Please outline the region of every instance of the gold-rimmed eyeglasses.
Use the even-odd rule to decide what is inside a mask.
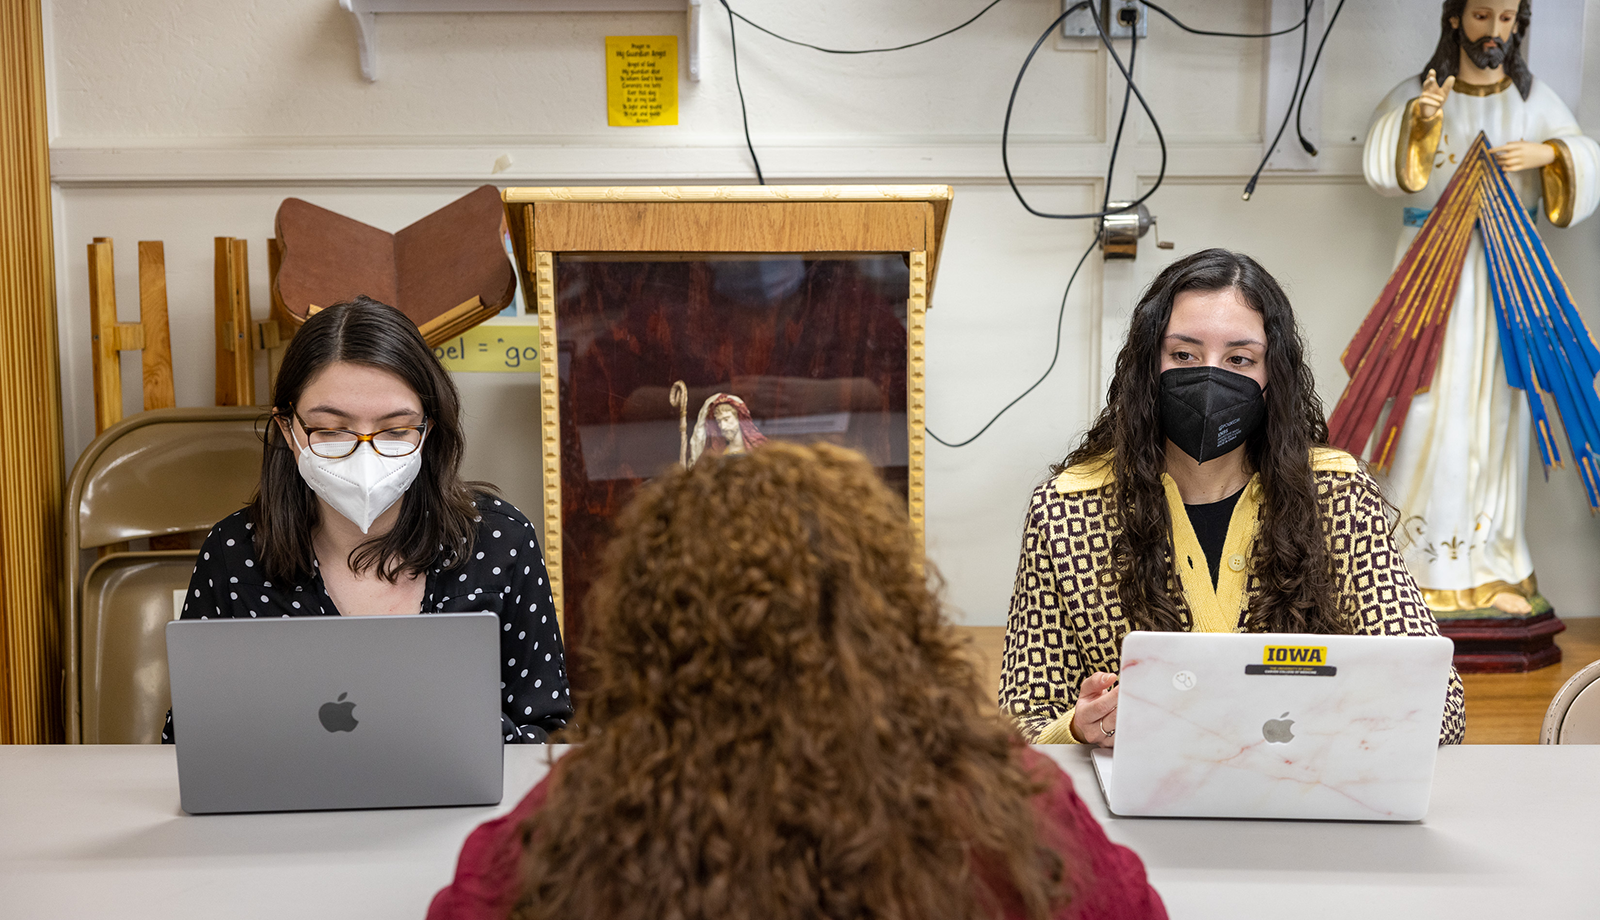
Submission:
[[[395,427],[367,434],[345,429],[311,427],[296,412],[292,412],[293,417],[305,432],[309,448],[314,455],[327,459],[341,459],[351,456],[364,441],[380,456],[394,458],[408,456],[420,448],[429,423],[426,418],[420,425]]]

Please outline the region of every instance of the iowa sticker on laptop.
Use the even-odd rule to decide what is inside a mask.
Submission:
[[[1335,676],[1338,668],[1328,665],[1327,647],[1315,646],[1282,646],[1266,645],[1263,650],[1263,662],[1259,664],[1249,664],[1244,667],[1246,675],[1323,676]]]

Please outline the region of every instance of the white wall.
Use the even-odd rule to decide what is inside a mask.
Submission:
[[[212,391],[212,236],[233,234],[251,241],[255,313],[266,315],[264,243],[280,200],[298,196],[384,228],[395,230],[477,185],[749,183],[753,179],[740,130],[724,14],[714,0],[706,3],[701,83],[682,82],[678,127],[606,128],[602,38],[628,34],[683,34],[685,17],[665,14],[499,14],[379,16],[381,80],[368,84],[358,72],[354,25],[333,0],[55,0],[47,3],[66,452],[74,457],[93,436],[84,247],[94,235],[117,238],[123,319],[136,313],[133,242],[165,240],[179,404],[208,404]],[[1238,194],[1276,123],[1263,125],[1263,43],[1183,35],[1154,14],[1137,70],[1171,148],[1166,182],[1150,203],[1174,252],[1144,246],[1136,263],[1107,265],[1092,254],[1067,303],[1061,358],[1052,377],[970,448],[929,450],[929,550],[948,581],[951,604],[972,624],[1003,624],[1027,493],[1086,426],[1101,382],[1100,329],[1125,313],[1136,290],[1176,255],[1217,244],[1251,252],[1287,286],[1306,330],[1323,396],[1331,407],[1345,381],[1337,357],[1389,273],[1401,204],[1375,196],[1359,179],[1359,145],[1373,104],[1424,61],[1437,38],[1433,0],[1374,0],[1348,4],[1327,47],[1317,81],[1323,93],[1322,152],[1315,173],[1269,174],[1248,204]],[[752,130],[769,182],[952,182],[957,190],[929,328],[929,426],[947,440],[967,437],[1047,366],[1063,284],[1093,232],[1085,223],[1033,219],[1013,199],[1000,171],[999,132],[1007,94],[1025,53],[1060,7],[1057,0],[1006,0],[972,27],[926,47],[881,56],[831,56],[789,46],[741,27],[738,47]],[[1042,49],[1017,100],[1011,161],[1036,207],[1084,211],[1099,202],[1119,88],[1101,51],[1052,39]],[[966,19],[981,0],[820,0],[811,4],[734,0],[738,10],[777,31],[833,47],[867,47],[920,38]],[[1542,588],[1564,616],[1600,615],[1600,525],[1586,513],[1572,472],[1530,483],[1531,532]],[[469,414],[469,475],[497,480],[526,511],[537,508],[536,413],[532,378],[519,375],[460,375]],[[1551,237],[1559,264],[1592,324],[1600,324],[1600,220]],[[1193,24],[1215,29],[1262,30],[1267,0],[1170,0],[1165,6]],[[1119,164],[1118,195],[1153,183],[1158,161],[1153,133],[1141,118]],[[1600,129],[1600,54],[1589,53],[1583,121]],[[1588,16],[1585,47],[1597,48],[1600,15]],[[506,172],[490,172],[502,153],[514,160]]]

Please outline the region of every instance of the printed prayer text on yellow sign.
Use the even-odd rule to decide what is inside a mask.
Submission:
[[[677,60],[677,36],[610,36],[605,39],[606,57],[608,125],[616,126],[678,125]]]

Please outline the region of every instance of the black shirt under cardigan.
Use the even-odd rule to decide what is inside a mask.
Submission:
[[[440,563],[427,570],[422,613],[494,611],[501,619],[502,729],[506,742],[540,742],[571,718],[573,711],[548,575],[533,525],[509,502],[489,496],[478,497],[478,535],[470,558],[460,567],[445,571]],[[310,580],[296,585],[266,581],[258,564],[247,510],[242,510],[217,523],[203,543],[181,615],[183,619],[340,616],[315,566]],[[170,711],[161,739],[170,744],[174,736]]]
[[[1221,557],[1233,512],[1244,490],[1240,489],[1232,495],[1217,502],[1201,504],[1185,504],[1186,511],[1197,538],[1206,557],[1213,587],[1218,585]]]

